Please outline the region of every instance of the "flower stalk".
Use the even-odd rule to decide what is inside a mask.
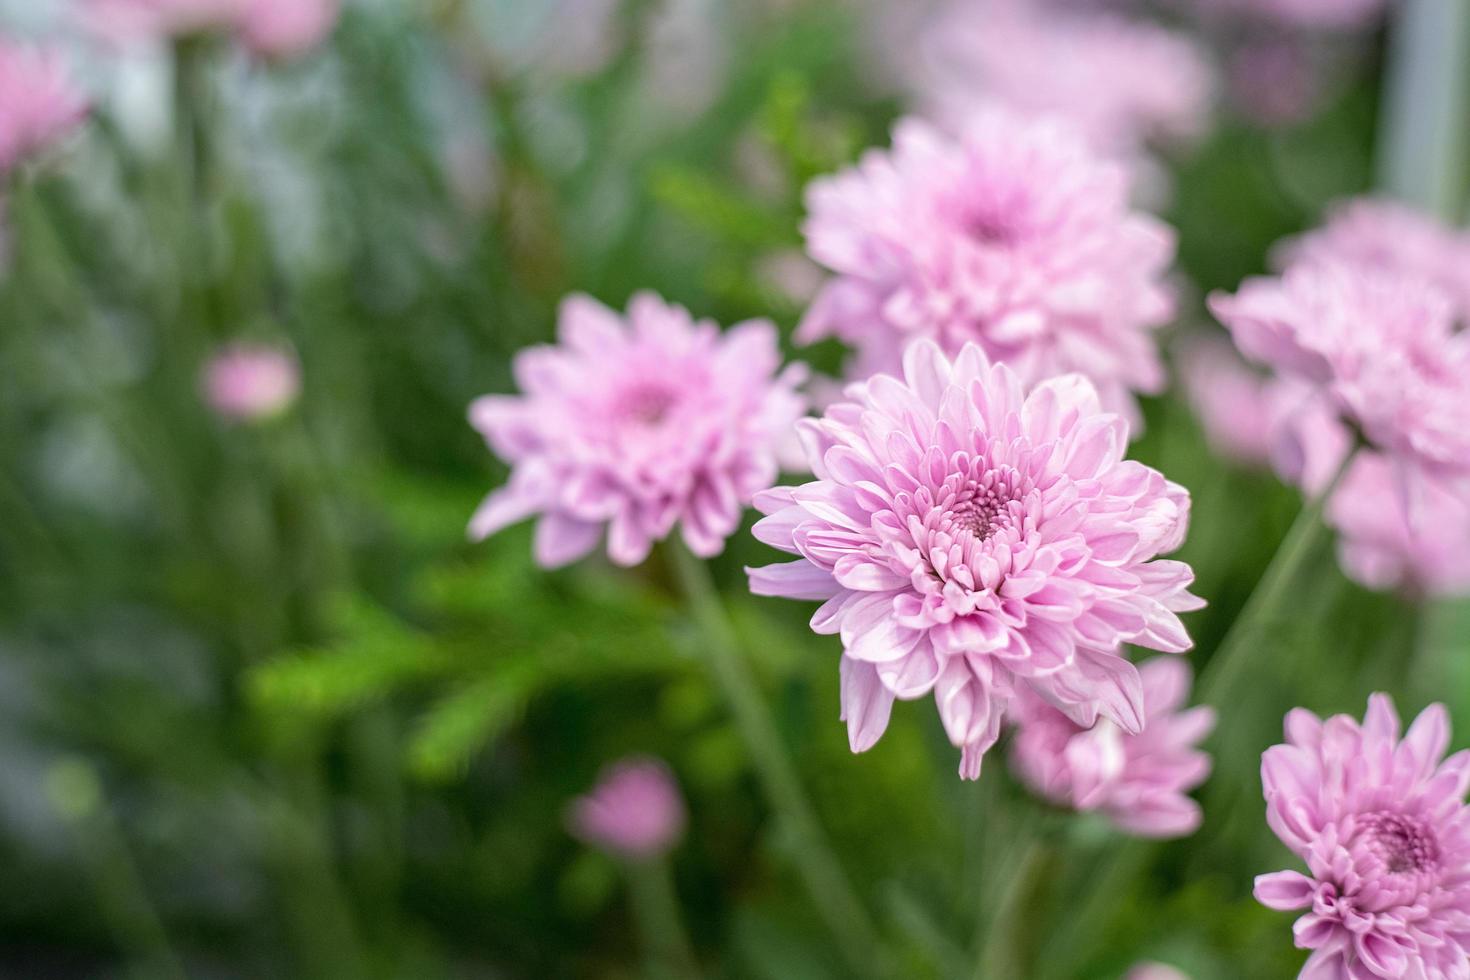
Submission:
[[[646,860],[626,862],[625,868],[634,918],[645,950],[649,977],[682,980],[699,976],[698,966],[681,921],[677,897],[668,860],[661,856]]]

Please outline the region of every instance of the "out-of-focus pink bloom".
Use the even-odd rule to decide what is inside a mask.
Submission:
[[[1470,594],[1470,490],[1462,486],[1455,490],[1435,481],[1417,481],[1412,489],[1415,498],[1411,507],[1404,504],[1404,477],[1386,458],[1365,452],[1357,458],[1327,506],[1326,520],[1338,531],[1338,553],[1341,566],[1351,578],[1372,589],[1401,591],[1413,597]]]
[[[1223,340],[1193,340],[1179,351],[1178,360],[1183,390],[1186,394],[1213,450],[1228,459],[1248,465],[1263,465],[1269,460],[1271,451],[1270,414],[1264,393],[1268,380],[1244,365],[1231,345]]]
[[[1180,142],[1198,137],[1208,125],[1214,85],[1211,67],[1204,52],[1186,36],[1154,24],[1100,11],[1076,11],[1030,0],[953,0],[932,22],[921,42],[928,79],[919,83],[929,116],[961,126],[982,102],[995,101],[1028,114],[1052,113],[1065,117],[1085,133],[1096,149],[1129,158],[1149,141]]]
[[[1307,864],[1309,875],[1287,870],[1256,877],[1256,900],[1276,910],[1305,910],[1294,926],[1296,946],[1314,950],[1301,976],[1355,980],[1370,978],[1446,978],[1470,976],[1470,816],[1463,801],[1470,779],[1470,751],[1443,758],[1451,737],[1448,716],[1442,705],[1434,704],[1421,713],[1401,741],[1399,718],[1388,695],[1374,694],[1362,725],[1345,714],[1323,720],[1300,708],[1286,715],[1286,743],[1269,748],[1263,755],[1262,774],[1269,824],[1278,837]]]
[[[339,12],[338,0],[244,0],[237,27],[240,39],[250,50],[263,57],[285,59],[301,56],[322,43],[331,33],[337,23]]]
[[[1186,709],[1192,678],[1188,664],[1173,658],[1154,658],[1139,668],[1143,686],[1144,726],[1139,734],[1128,734],[1105,718],[1089,729],[1082,728],[1026,689],[1018,692],[1014,711],[1018,726],[1012,745],[1011,767],[1033,791],[1055,803],[1082,811],[1100,811],[1124,831],[1144,837],[1177,837],[1195,832],[1201,821],[1200,806],[1185,794],[1202,783],[1210,770],[1210,757],[1196,747],[1215,725],[1214,709],[1204,706]]]
[[[0,40],[0,174],[5,172],[64,137],[85,119],[89,101],[73,81],[58,50]]]
[[[1276,257],[1282,266],[1310,263],[1339,263],[1425,279],[1454,300],[1460,320],[1470,323],[1470,232],[1448,226],[1409,206],[1389,200],[1361,198],[1344,202],[1333,209],[1324,227],[1284,243]]]
[[[978,114],[961,139],[952,139],[923,121],[908,118],[896,126],[893,149],[869,151],[855,169],[811,183],[807,197],[810,215],[804,227],[810,255],[838,275],[818,295],[797,333],[805,343],[833,334],[859,348],[855,374],[896,370],[906,344],[932,338],[953,354],[969,341],[1031,382],[1074,370],[1090,376],[1110,409],[1135,414],[1132,391],[1157,392],[1165,379],[1151,332],[1172,316],[1173,299],[1162,278],[1175,252],[1173,231],[1157,220],[1129,209],[1125,171],[1095,156],[1075,132],[1057,120],[1029,120],[996,109]]]
[[[1265,126],[1288,125],[1306,119],[1321,97],[1321,86],[1307,46],[1301,38],[1287,35],[1252,39],[1243,44],[1231,54],[1226,72],[1233,101],[1246,116]]]
[[[1209,304],[1218,318],[1230,328],[1241,351],[1287,377],[1298,378],[1320,389],[1335,411],[1359,428],[1371,444],[1388,454],[1441,475],[1470,473],[1470,333],[1456,332],[1453,305],[1445,295],[1420,278],[1341,263],[1295,263],[1281,278],[1248,279],[1235,295],[1213,294]]]
[[[216,32],[233,34],[255,54],[270,58],[288,58],[301,55],[324,40],[334,27],[339,13],[339,0],[90,0],[87,9],[87,25],[102,35],[124,43]]]
[[[1143,689],[1137,669],[1119,653],[1124,642],[1172,653],[1191,645],[1178,613],[1202,605],[1188,590],[1194,575],[1187,564],[1154,559],[1180,546],[1187,526],[1188,492],[1144,465],[1126,459],[1127,421],[1102,409],[1093,385],[1077,374],[1054,378],[1027,391],[1010,366],[989,364],[978,346],[967,343],[952,365],[933,341],[920,341],[905,352],[903,381],[883,374],[849,388],[850,401],[831,406],[822,419],[799,422],[815,481],[757,494],[755,506],[767,515],[753,529],[759,540],[797,556],[796,561],[748,570],[755,594],[825,601],[810,623],[815,632],[842,636],[841,699],[853,751],[870,749],[887,727],[893,700],[933,695],[950,740],[963,750],[961,776],[975,778],[1015,696],[1024,687],[1086,728],[1104,716],[1135,735],[1144,727]]]
[[[673,775],[661,761],[650,758],[630,758],[607,767],[590,793],[574,800],[568,810],[567,823],[571,833],[584,842],[619,857],[640,860],[661,856],[677,844],[685,831],[686,811]]]
[[[796,389],[806,373],[802,364],[782,370],[775,326],[766,321],[746,321],[723,333],[711,320],[694,321],[686,310],[646,292],[633,296],[625,319],[588,297],[576,294],[561,304],[558,346],[531,347],[515,356],[514,371],[522,396],[487,395],[470,406],[470,419],[496,454],[515,465],[508,485],[488,495],[470,523],[470,535],[477,540],[539,513],[535,542],[536,560],[547,568],[567,564],[595,549],[606,525],[609,557],[620,565],[637,565],[679,522],[684,542],[699,556],[719,554],[754,494],[772,485],[778,473],[776,450],[806,406]]]
[[[300,368],[295,356],[279,348],[239,344],[224,349],[205,365],[202,384],[207,403],[222,417],[239,421],[251,421],[273,417],[282,413],[294,403],[300,391]]]
[[[1349,30],[1369,27],[1381,16],[1390,0],[1196,0],[1200,7],[1210,11],[1256,17],[1286,25],[1323,30]]]
[[[1123,980],[1190,980],[1189,976],[1177,968],[1166,964],[1155,962],[1141,962],[1131,968]]]

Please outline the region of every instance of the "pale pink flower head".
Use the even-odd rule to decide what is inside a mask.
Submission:
[[[1053,803],[1083,811],[1099,811],[1124,831],[1138,836],[1159,838],[1183,836],[1194,832],[1202,822],[1200,806],[1186,794],[1203,782],[1210,770],[1210,757],[1196,747],[1214,726],[1214,710],[1206,706],[1186,708],[1192,680],[1189,665],[1176,658],[1153,658],[1138,669],[1143,687],[1143,731],[1131,735],[1107,719],[1101,719],[1090,729],[1083,728],[1027,690],[1018,691],[1014,711],[1018,726],[1011,745],[1011,768],[1028,787]]]
[[[1209,120],[1214,85],[1212,69],[1203,50],[1188,37],[1152,23],[1106,12],[1070,10],[1029,0],[954,0],[933,19],[920,42],[928,77],[919,84],[932,118],[962,125],[975,110],[977,102],[998,102],[1028,114],[1055,114],[1067,118],[1084,133],[1095,149],[1129,158],[1149,143],[1179,143],[1199,137]]]
[[[264,58],[287,59],[302,56],[323,42],[335,27],[339,14],[339,0],[245,0],[237,24],[239,38],[248,49]]]
[[[1321,228],[1284,243],[1278,258],[1285,265],[1336,262],[1395,274],[1423,278],[1452,299],[1461,322],[1470,322],[1470,232],[1450,227],[1416,209],[1394,201],[1360,197],[1338,205]]]
[[[608,556],[620,565],[637,565],[678,523],[687,547],[704,558],[719,553],[755,493],[772,485],[778,473],[778,448],[806,407],[796,388],[805,375],[803,365],[782,368],[775,326],[766,321],[746,321],[723,333],[712,320],[695,321],[686,310],[645,291],[632,297],[625,319],[583,294],[565,299],[559,315],[559,346],[530,347],[516,355],[513,372],[523,395],[487,395],[471,404],[470,419],[497,455],[514,465],[508,485],[490,494],[470,521],[470,536],[479,540],[515,522],[540,514],[535,540],[536,560],[548,568],[568,564],[595,549],[606,526]]]
[[[296,358],[288,351],[275,347],[238,344],[223,349],[205,365],[202,380],[203,391],[208,404],[222,417],[236,421],[256,421],[281,415],[294,403],[300,391],[300,369]]]
[[[1456,331],[1452,301],[1419,277],[1339,263],[1296,263],[1282,277],[1249,279],[1234,295],[1214,294],[1209,302],[1216,316],[1230,328],[1241,351],[1287,377],[1297,378],[1318,388],[1336,412],[1361,431],[1371,445],[1401,460],[1441,474],[1470,472],[1470,333]]]
[[[1133,412],[1132,391],[1159,391],[1165,377],[1151,333],[1172,315],[1173,301],[1163,277],[1175,251],[1170,228],[1129,207],[1125,169],[1095,156],[1078,134],[1058,120],[1028,120],[1001,110],[981,111],[958,140],[915,118],[898,123],[891,150],[870,150],[854,169],[811,183],[804,231],[810,256],[836,274],[814,301],[797,334],[806,343],[833,334],[858,347],[858,373],[896,371],[905,345],[930,338],[952,355],[972,341],[991,359],[1009,364],[1027,384],[1073,370],[1088,374],[1110,409]]]
[[[606,767],[592,791],[574,800],[567,811],[568,831],[584,842],[619,857],[635,860],[644,860],[661,856],[677,844],[684,832],[686,821],[685,807],[674,778],[667,766],[657,759],[633,757]]]
[[[1186,590],[1194,578],[1188,564],[1155,559],[1183,542],[1189,506],[1188,492],[1141,463],[1124,459],[1129,430],[1125,419],[1103,411],[1093,384],[1075,374],[1052,379],[1027,390],[1009,365],[991,365],[976,344],[966,344],[952,364],[931,340],[907,349],[902,380],[883,374],[848,389],[849,401],[831,406],[823,418],[799,423],[815,480],[798,487],[778,487],[757,495],[755,504],[766,516],[753,530],[759,540],[797,556],[796,561],[748,570],[755,594],[824,601],[810,623],[815,632],[842,636],[841,701],[853,751],[868,750],[886,729],[893,701],[933,695],[949,737],[963,752],[960,774],[974,779],[1015,698],[1026,689],[1085,728],[1106,717],[1133,735],[1144,729],[1144,693],[1137,669],[1119,653],[1122,643],[1179,653],[1191,644],[1177,613],[1202,604]]]
[[[1177,968],[1167,964],[1157,962],[1145,961],[1134,965],[1125,976],[1123,980],[1190,980],[1189,976]]]
[[[1448,716],[1442,704],[1428,706],[1401,740],[1399,719],[1388,695],[1374,694],[1362,724],[1343,714],[1324,721],[1304,709],[1295,709],[1285,718],[1286,743],[1269,748],[1263,755],[1262,774],[1269,826],[1308,867],[1308,875],[1288,870],[1256,877],[1256,900],[1276,910],[1306,910],[1293,927],[1297,947],[1314,950],[1301,976],[1358,980],[1365,978],[1446,978],[1470,976],[1470,815],[1463,801],[1470,779],[1470,751],[1443,758],[1451,737]]]
[[[1326,520],[1338,531],[1338,561],[1349,577],[1374,590],[1396,590],[1413,598],[1470,595],[1470,488],[1429,480],[1411,481],[1412,504],[1405,502],[1405,475],[1379,454],[1360,453],[1327,505]]]
[[[73,80],[59,50],[13,42],[0,39],[0,174],[8,172],[27,159],[43,151],[67,135],[83,121],[88,111],[88,100]]]

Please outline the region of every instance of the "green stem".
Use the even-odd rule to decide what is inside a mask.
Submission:
[[[823,833],[763,699],[740,650],[738,638],[705,564],[673,541],[668,548],[675,578],[704,634],[705,644],[702,652],[725,695],[769,801],[791,843],[790,853],[817,909],[855,969],[866,976],[877,972],[875,960],[878,950],[875,928]]]
[[[1093,948],[1096,940],[1105,930],[1118,910],[1118,896],[1127,893],[1129,886],[1146,866],[1147,859],[1153,854],[1152,842],[1140,839],[1131,839],[1117,843],[1098,863],[1096,868],[1085,879],[1088,887],[1080,905],[1075,906],[1058,931],[1049,938],[1037,969],[1030,976],[1045,978],[1078,975],[1075,969],[1083,955]]]
[[[1009,843],[1013,857],[1007,867],[1004,882],[992,916],[983,914],[977,927],[976,958],[973,980],[1001,980],[1028,975],[1021,922],[1027,909],[1027,899],[1035,894],[1037,885],[1049,866],[1052,853],[1051,843],[1033,821],[1021,830],[1026,836],[1024,843],[1012,838]]]
[[[648,976],[658,978],[694,978],[699,976],[697,962],[682,925],[677,898],[668,861],[660,857],[646,861],[630,862],[627,866],[627,875],[634,916],[643,942],[648,963]]]
[[[1301,574],[1326,534],[1323,513],[1325,506],[1357,455],[1355,448],[1346,454],[1338,469],[1323,491],[1305,503],[1246,603],[1201,673],[1196,689],[1199,702],[1222,703],[1230,699],[1239,680],[1251,664],[1252,641],[1257,638],[1261,630],[1279,619]]]

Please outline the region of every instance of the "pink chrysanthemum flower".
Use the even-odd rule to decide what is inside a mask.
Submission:
[[[1344,264],[1315,262],[1294,265],[1281,278],[1248,279],[1235,295],[1215,294],[1210,299],[1211,310],[1230,328],[1241,351],[1287,377],[1299,378],[1319,388],[1334,411],[1359,429],[1371,444],[1403,463],[1443,475],[1470,473],[1470,333],[1456,332],[1452,302],[1420,278]]]
[[[962,125],[974,111],[978,100],[995,101],[1029,114],[1055,113],[1066,118],[1084,132],[1094,148],[1129,159],[1149,142],[1184,142],[1200,136],[1209,118],[1213,87],[1212,71],[1204,52],[1186,36],[1155,24],[1097,11],[1071,11],[1026,0],[956,0],[933,19],[920,42],[929,78],[920,82],[929,116]]]
[[[238,344],[223,349],[205,365],[202,380],[203,392],[210,407],[222,417],[234,421],[255,421],[274,417],[286,411],[295,402],[300,390],[300,365],[290,352],[274,347]]]
[[[1362,725],[1344,714],[1323,720],[1300,708],[1286,715],[1286,744],[1273,746],[1263,754],[1262,773],[1269,825],[1279,838],[1307,864],[1310,876],[1287,870],[1256,877],[1255,898],[1276,910],[1307,910],[1293,927],[1297,946],[1315,951],[1300,975],[1327,978],[1457,978],[1470,976],[1470,817],[1463,800],[1470,781],[1470,751],[1442,759],[1450,738],[1448,716],[1442,704],[1427,707],[1400,741],[1400,721],[1387,694],[1374,694]]]
[[[921,341],[904,354],[904,381],[883,374],[848,389],[852,401],[833,405],[822,419],[799,423],[815,480],[802,486],[774,488],[756,496],[756,507],[768,515],[754,527],[759,540],[800,557],[793,562],[748,570],[755,594],[826,600],[810,622],[815,632],[842,635],[841,702],[854,752],[871,748],[886,728],[893,701],[932,694],[951,741],[963,749],[961,775],[974,779],[1019,689],[1026,688],[1085,728],[1104,716],[1135,735],[1144,726],[1143,692],[1137,669],[1118,652],[1124,642],[1173,653],[1191,645],[1177,612],[1201,605],[1188,591],[1193,572],[1182,562],[1154,560],[1180,544],[1187,525],[1188,493],[1145,465],[1125,459],[1127,421],[1102,411],[1094,386],[1076,374],[1045,381],[1028,393],[1010,366],[990,364],[976,345],[966,345],[952,364],[932,341]]]
[[[1018,727],[1011,745],[1011,767],[1031,790],[1058,805],[1102,813],[1124,831],[1144,837],[1177,837],[1195,832],[1201,821],[1200,806],[1186,794],[1204,781],[1210,770],[1210,757],[1196,747],[1214,726],[1214,710],[1206,706],[1186,709],[1192,678],[1188,664],[1173,658],[1154,658],[1139,668],[1143,688],[1144,726],[1139,734],[1129,734],[1104,718],[1090,729],[1083,728],[1027,690],[1019,691],[1014,707]]]
[[[63,138],[86,117],[89,101],[75,84],[58,50],[14,43],[0,40],[0,173],[4,173]]]
[[[782,370],[776,330],[768,321],[747,321],[723,333],[711,320],[694,321],[687,311],[646,292],[634,296],[624,319],[587,296],[570,296],[560,308],[560,346],[531,347],[515,356],[514,371],[523,396],[486,395],[471,406],[470,419],[497,454],[515,466],[508,485],[490,494],[471,520],[470,535],[479,540],[513,523],[540,513],[535,542],[537,560],[546,568],[568,564],[594,549],[606,525],[609,557],[620,565],[636,565],[679,522],[684,542],[700,557],[719,553],[755,493],[772,485],[778,473],[778,447],[806,406],[795,389],[805,375],[801,364]]]
[[[1470,496],[1462,487],[1457,492],[1435,481],[1422,481],[1415,486],[1416,497],[1411,508],[1400,503],[1403,488],[1401,478],[1389,461],[1375,454],[1363,453],[1355,461],[1327,506],[1326,519],[1338,532],[1338,562],[1349,577],[1370,589],[1399,591],[1413,598],[1470,594]]]
[[[1134,412],[1131,391],[1159,391],[1165,378],[1150,331],[1169,320],[1174,304],[1162,278],[1175,252],[1170,228],[1129,208],[1124,168],[1098,159],[1073,130],[1056,120],[1030,121],[995,109],[980,113],[958,140],[915,118],[897,124],[892,151],[870,151],[856,168],[810,185],[805,233],[811,257],[837,274],[816,299],[797,332],[805,343],[833,333],[859,348],[854,374],[896,370],[904,346],[922,338],[936,340],[950,354],[975,341],[991,359],[1008,363],[1027,383],[1075,370],[1088,374],[1111,410]]]
[[[248,49],[263,57],[281,59],[300,57],[319,45],[330,35],[339,17],[339,0],[249,0],[244,5],[238,24],[239,38]]]
[[[683,834],[686,822],[685,807],[672,773],[661,761],[650,758],[630,758],[605,768],[592,792],[574,800],[568,810],[567,822],[570,832],[580,840],[619,857],[642,860],[661,856],[678,843]]]
[[[1460,320],[1470,322],[1470,233],[1450,227],[1409,206],[1387,200],[1363,198],[1346,201],[1332,211],[1324,227],[1284,243],[1279,256],[1282,265],[1335,262],[1401,275],[1423,278],[1453,299]]]

